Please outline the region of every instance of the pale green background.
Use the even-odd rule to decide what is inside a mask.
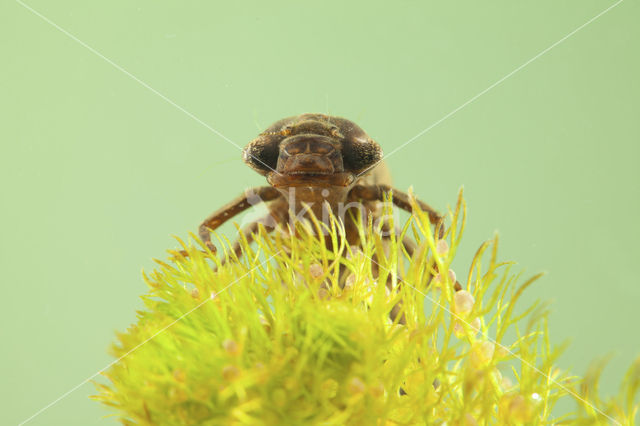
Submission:
[[[8,0],[0,4],[1,228],[0,259],[2,287],[0,383],[0,424],[21,422],[112,361],[106,351],[115,334],[133,321],[145,288],[140,272],[176,245],[171,235],[187,236],[207,214],[249,186],[264,184],[264,180],[241,163],[238,149],[18,3]],[[241,146],[276,119],[303,112],[328,112],[355,120],[389,152],[614,3],[610,1],[519,1],[275,2],[59,1],[29,0],[31,7]],[[458,188],[463,185],[469,206],[468,228],[458,263],[458,275],[464,277],[470,257],[480,243],[498,230],[501,237],[501,258],[516,260],[529,274],[548,270],[548,275],[529,291],[527,300],[553,299],[552,341],[573,340],[560,365],[582,374],[590,360],[612,352],[617,355],[605,373],[603,391],[613,393],[627,364],[640,353],[637,325],[640,290],[638,283],[640,113],[639,2],[627,0],[389,158],[398,188],[413,186],[420,197],[442,210],[454,202]],[[34,419],[30,425],[111,424],[103,407],[87,398],[95,389],[87,383]]]

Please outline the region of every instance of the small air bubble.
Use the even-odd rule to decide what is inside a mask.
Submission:
[[[346,278],[345,283],[345,287],[344,285],[345,290],[348,289],[352,289],[355,283],[356,278],[354,274],[351,274]]]
[[[476,342],[472,347],[470,355],[470,360],[472,364],[477,368],[487,365],[492,359],[494,355],[495,350],[495,346],[493,343],[486,341],[482,342]]]
[[[464,290],[462,290],[455,293],[454,297],[454,301],[455,313],[465,315],[472,311],[475,302],[472,294]]]
[[[436,252],[440,255],[444,255],[449,251],[449,247],[447,242],[446,241],[446,240],[441,239],[437,241],[436,246]]]
[[[500,383],[504,391],[512,388],[514,386],[512,381],[511,379],[507,377],[503,377]]]
[[[319,278],[324,274],[324,270],[323,266],[317,263],[316,263],[309,265],[309,271],[310,275],[314,278]]]
[[[236,366],[232,365],[228,365],[222,368],[222,375],[223,379],[229,381],[233,380],[239,376],[240,372],[240,371]]]
[[[363,253],[360,247],[355,245],[351,245],[350,248],[350,252],[347,253],[347,259],[350,260],[354,259],[354,258],[359,256]]]
[[[226,339],[222,344],[223,347],[226,352],[231,355],[237,355],[239,352],[239,346],[235,341],[230,339]]]
[[[365,391],[366,387],[365,383],[359,378],[355,377],[349,382],[348,387],[349,391],[353,394],[357,394],[362,393]]]

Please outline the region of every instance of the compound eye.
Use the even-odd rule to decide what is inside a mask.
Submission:
[[[259,137],[247,145],[243,151],[243,161],[248,165],[259,173],[265,175],[269,172],[276,170],[279,153],[277,140],[268,135]]]
[[[382,150],[378,144],[373,139],[367,139],[366,141],[358,140],[347,141],[343,145],[343,157],[345,169],[357,174],[367,171],[370,167],[374,166],[382,159],[383,155]]]

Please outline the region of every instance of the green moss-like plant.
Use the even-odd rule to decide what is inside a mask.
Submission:
[[[536,304],[522,311],[515,306],[519,296],[537,277],[519,284],[510,264],[497,261],[497,238],[483,244],[475,255],[462,291],[453,292],[454,273],[436,273],[449,270],[464,230],[465,208],[461,196],[451,216],[451,225],[442,241],[435,241],[426,215],[416,211],[400,235],[385,241],[371,224],[360,227],[362,246],[358,249],[340,244],[342,229],[335,221],[327,232],[334,242],[332,251],[316,235],[324,226],[316,221],[312,227],[298,226],[296,237],[260,232],[253,247],[244,242],[242,258],[233,257],[224,265],[206,248],[183,245],[189,256],[177,255],[145,278],[151,291],[143,297],[145,310],[138,313],[138,322],[120,335],[112,353],[120,359],[104,374],[111,383],[96,383],[100,393],[95,398],[114,409],[124,424],[211,425],[243,424],[268,425],[320,424],[325,425],[422,424],[459,425],[526,424],[631,424],[637,411],[636,395],[640,384],[640,361],[630,368],[619,397],[604,401],[597,396],[598,371],[581,380],[553,365],[560,351],[550,345],[544,305]],[[412,235],[419,247],[411,258],[398,242],[404,234]],[[553,407],[561,399],[573,399],[578,402],[576,411],[564,415]],[[405,324],[389,319],[393,306],[401,307]],[[349,271],[345,284],[339,285],[340,269]],[[387,281],[395,283],[393,291],[386,288]],[[229,243],[220,241],[229,254]],[[371,268],[380,270],[376,279]]]

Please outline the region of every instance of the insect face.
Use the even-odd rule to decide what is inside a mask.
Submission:
[[[243,159],[253,169],[266,176],[271,185],[278,188],[301,186],[326,187],[350,187],[357,179],[359,173],[379,161],[383,154],[378,144],[367,136],[365,132],[354,123],[345,119],[319,114],[303,114],[299,116],[286,118],[275,123],[247,146],[243,152]]]

